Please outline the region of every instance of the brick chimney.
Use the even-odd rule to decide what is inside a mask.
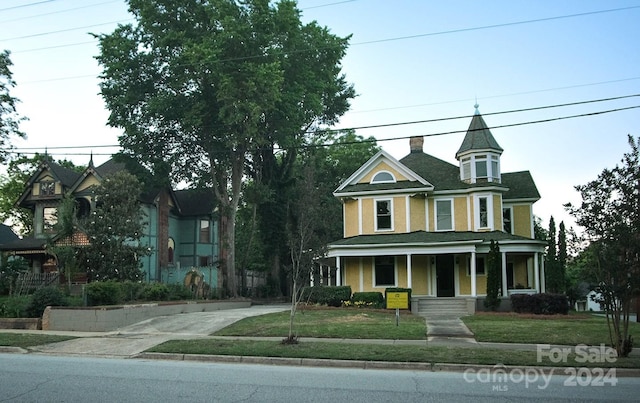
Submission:
[[[419,153],[423,152],[423,144],[424,140],[423,136],[416,136],[410,138],[410,152],[413,153]]]

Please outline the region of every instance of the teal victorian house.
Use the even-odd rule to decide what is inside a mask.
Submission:
[[[149,247],[150,255],[140,258],[145,282],[183,283],[186,272],[194,269],[203,274],[205,281],[213,287],[217,286],[219,239],[215,200],[212,192],[205,190],[179,190],[145,184],[139,202],[145,216],[145,232],[141,242]],[[27,182],[24,190],[16,204],[33,212],[33,232],[30,236],[0,245],[0,251],[10,256],[22,257],[28,262],[30,274],[56,273],[60,271],[56,258],[46,251],[47,240],[56,239],[54,231],[58,205],[66,195],[70,195],[76,200],[79,217],[88,215],[92,208],[91,189],[111,174],[122,170],[139,172],[140,168],[129,162],[125,164],[112,159],[97,167],[90,161],[88,166],[82,173],[66,168],[50,160],[43,162]],[[78,233],[71,241],[79,246],[90,241],[82,233]],[[86,273],[80,273],[73,281],[82,282],[87,280]]]

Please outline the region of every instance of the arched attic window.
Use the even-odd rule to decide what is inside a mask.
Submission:
[[[376,173],[371,180],[370,184],[383,183],[394,183],[397,181],[396,180],[392,173],[391,173],[387,171],[381,171],[377,173]]]

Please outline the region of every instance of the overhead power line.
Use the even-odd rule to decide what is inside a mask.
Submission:
[[[528,125],[545,123],[563,120],[594,116],[640,108],[640,104],[631,106],[610,109],[563,116],[498,125],[487,127],[491,130]],[[422,134],[415,134],[382,139],[367,139],[351,142],[342,142],[334,144],[325,144],[307,145],[301,148],[309,148],[326,147],[338,145],[342,145],[357,144],[365,142],[382,142],[406,139],[416,136],[431,137],[464,133],[468,131],[468,129],[455,130]],[[386,127],[422,123],[429,123],[460,119],[466,118],[470,118],[474,115],[467,115],[465,116],[449,117],[427,120],[364,126],[336,129],[323,129],[308,131],[307,133],[311,134],[319,132],[338,132],[351,130],[355,131],[365,129]],[[639,94],[585,101],[512,110],[483,114],[483,116],[490,116],[554,108],[578,105],[597,102],[602,102],[635,97],[640,97],[640,94]],[[30,147],[21,147],[4,150],[13,153],[18,153],[31,155],[37,152],[31,150],[44,150],[87,149],[120,147],[120,145],[85,145],[83,146]],[[89,153],[56,153],[56,155],[89,155]],[[112,155],[108,154],[91,153],[94,155]],[[287,148],[275,148],[278,150],[283,150]]]
[[[37,2],[20,5],[14,6],[9,7],[0,9],[0,12],[5,11],[13,10],[16,9],[29,7],[39,5],[46,3],[50,3],[58,0],[42,0],[44,1],[39,1]]]

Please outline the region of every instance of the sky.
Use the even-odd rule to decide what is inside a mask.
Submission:
[[[533,209],[546,229],[550,217],[580,231],[562,205],[569,202],[579,205],[580,196],[573,186],[592,182],[604,168],[613,168],[630,149],[627,136],[640,137],[640,1],[606,0],[473,1],[383,0],[299,0],[303,22],[316,21],[341,37],[351,35],[349,48],[342,62],[343,72],[358,94],[349,110],[334,128],[357,128],[358,135],[375,137],[381,147],[399,160],[409,152],[409,136],[426,136],[423,151],[457,165],[455,155],[477,105],[503,152],[501,159],[502,172],[530,171],[542,196]],[[89,34],[111,33],[118,24],[134,23],[124,0],[1,0],[0,5],[0,50],[11,50],[13,78],[18,84],[10,93],[21,101],[17,112],[29,119],[20,126],[28,138],[12,142],[24,153],[47,152],[57,159],[65,158],[86,166],[92,153],[95,165],[105,162],[117,149],[120,130],[106,126],[108,113],[99,94],[100,67],[94,58],[98,53],[97,41]],[[529,108],[534,110],[505,113]]]

